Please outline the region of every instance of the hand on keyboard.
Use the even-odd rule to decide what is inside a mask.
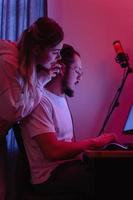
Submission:
[[[105,133],[107,134],[103,134],[97,137],[91,139],[91,142],[90,147],[93,149],[98,149],[102,148],[106,145],[112,142],[116,142],[117,139],[115,134],[109,133]]]

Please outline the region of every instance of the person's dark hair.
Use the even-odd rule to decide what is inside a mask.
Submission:
[[[74,95],[74,91],[70,88],[67,86],[67,82],[69,70],[71,66],[74,62],[74,56],[77,55],[80,57],[80,55],[71,45],[65,44],[64,43],[63,47],[60,52],[61,58],[61,63],[65,64],[65,73],[63,81],[63,90],[66,95],[70,97],[72,97]]]
[[[63,47],[60,52],[61,58],[61,62],[65,64],[67,69],[68,68],[69,68],[72,63],[74,62],[74,58],[75,54],[79,56],[80,58],[80,55],[72,46],[67,44],[63,44]]]
[[[46,17],[41,17],[30,26],[27,30],[31,36],[32,45],[33,43],[38,44],[44,48],[51,48],[57,45],[63,40],[64,34],[62,29],[57,22],[56,23],[53,19]]]

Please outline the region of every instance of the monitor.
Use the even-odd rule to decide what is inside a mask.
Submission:
[[[130,108],[127,118],[123,131],[124,134],[133,134],[133,104]]]

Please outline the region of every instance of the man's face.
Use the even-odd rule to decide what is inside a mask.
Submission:
[[[44,69],[51,69],[55,64],[61,57],[60,56],[60,50],[61,50],[63,45],[62,44],[61,42],[60,44],[59,44],[53,48],[49,48],[41,51],[39,55],[37,56],[36,61],[37,65],[41,65]]]
[[[81,60],[79,56],[75,54],[74,58],[74,62],[71,64],[70,68],[67,73],[67,77],[66,75],[64,82],[65,83],[64,87],[64,91],[66,94],[67,95],[71,97],[73,96],[75,87],[76,84],[79,83],[80,80],[82,76],[82,67]]]

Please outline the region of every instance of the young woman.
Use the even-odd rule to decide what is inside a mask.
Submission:
[[[58,71],[52,68],[57,61],[60,57],[60,51],[62,47],[62,42],[64,35],[62,28],[57,24],[54,20],[47,17],[42,17],[36,21],[27,29],[23,32],[20,38],[17,43],[9,42],[11,41],[0,40],[0,136],[4,135],[7,131],[12,125],[12,124],[26,116],[39,104],[41,98],[43,86],[50,80],[52,76],[55,76]]]

